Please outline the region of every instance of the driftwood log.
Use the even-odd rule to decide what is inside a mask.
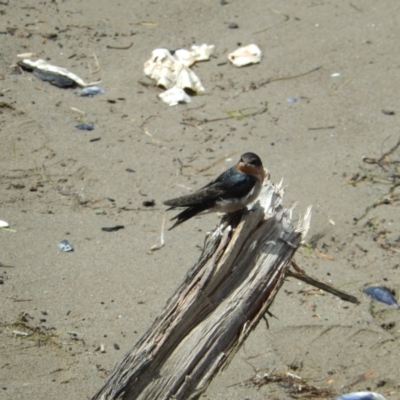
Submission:
[[[200,259],[189,271],[177,291],[169,300],[164,310],[148,330],[129,351],[111,373],[93,400],[125,399],[147,399],[197,399],[202,394],[218,371],[227,365],[237,350],[267,311],[289,272],[293,256],[303,239],[309,227],[311,212],[310,207],[295,228],[292,221],[292,211],[282,207],[283,191],[281,185],[275,186],[267,179],[257,202],[248,210],[224,216],[219,226],[209,236]]]

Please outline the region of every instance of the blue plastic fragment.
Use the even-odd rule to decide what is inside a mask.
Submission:
[[[72,245],[66,240],[62,240],[58,245],[58,248],[66,252],[74,251],[74,249]]]
[[[338,397],[336,397],[332,400],[386,400],[386,398],[382,395],[378,393],[374,392],[352,392],[354,393],[350,393],[344,394]]]
[[[104,89],[101,88],[96,86],[92,86],[90,87],[86,87],[80,91],[79,91],[75,93],[79,96],[94,96],[98,94],[103,94],[105,93]]]
[[[297,99],[293,97],[289,97],[286,99],[288,103],[293,103],[297,102]]]
[[[364,289],[363,292],[374,299],[380,302],[387,304],[396,308],[399,308],[399,306],[396,299],[391,292],[387,289],[383,287],[373,286],[371,286]]]
[[[77,125],[74,127],[80,130],[84,130],[91,131],[95,128],[94,127],[93,123],[82,123]]]

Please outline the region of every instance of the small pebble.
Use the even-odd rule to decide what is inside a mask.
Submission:
[[[113,347],[114,345],[114,349],[119,350],[120,350],[120,346],[116,343],[114,343]]]
[[[395,111],[386,109],[382,109],[381,112],[385,115],[391,115],[389,116],[395,115]]]
[[[91,131],[94,129],[94,124],[92,123],[82,123],[77,125],[74,127],[80,130],[84,130]]]
[[[239,27],[240,26],[236,23],[233,22],[229,24],[228,27],[230,29],[238,29]]]
[[[155,200],[148,200],[150,201],[145,201],[142,203],[144,207],[151,207],[155,206]]]
[[[285,100],[289,103],[293,103],[297,102],[297,99],[292,97],[289,97]]]
[[[72,245],[66,240],[63,240],[58,244],[58,248],[66,252],[74,251],[74,249]]]
[[[383,287],[371,286],[364,289],[363,292],[374,299],[380,302],[387,304],[396,308],[399,308],[399,306],[396,299],[390,291]]]

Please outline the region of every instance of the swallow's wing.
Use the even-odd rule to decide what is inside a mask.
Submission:
[[[213,184],[215,185],[205,187],[191,194],[165,201],[163,204],[169,206],[173,208],[178,207],[187,207],[196,205],[203,204],[213,201],[223,195],[225,191],[224,190],[226,185],[223,185],[219,183]]]
[[[164,204],[172,208],[181,207],[189,207],[199,205],[205,205],[204,209],[209,208],[217,200],[236,198],[241,198],[250,192],[254,186],[256,178],[240,173],[239,174],[233,166],[232,168],[226,171],[217,178],[202,188],[192,194],[165,201]]]

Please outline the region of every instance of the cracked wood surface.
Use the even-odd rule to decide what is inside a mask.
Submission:
[[[297,229],[292,226],[291,211],[282,208],[283,190],[280,185],[273,185],[270,181],[266,181],[259,198],[250,210],[224,216],[220,224],[209,237],[199,261],[190,269],[179,288],[169,300],[163,311],[144,335],[138,341],[115,368],[93,399],[195,399],[201,395],[219,370],[227,365],[246,338],[268,309],[283,282],[292,259],[308,228],[311,214],[309,210]]]

